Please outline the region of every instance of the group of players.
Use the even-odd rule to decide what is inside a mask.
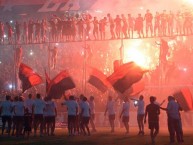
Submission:
[[[8,133],[8,136],[17,136],[15,137],[25,136],[29,137],[33,127],[34,132],[34,136],[36,136],[37,130],[40,125],[40,136],[43,136],[43,134],[52,135],[54,135],[55,125],[55,117],[57,116],[57,112],[55,103],[50,99],[45,97],[43,101],[41,98],[41,94],[37,94],[35,99],[33,99],[31,94],[29,94],[27,99],[24,100],[23,97],[19,96],[15,96],[13,100],[9,95],[6,96],[6,100],[1,103],[0,105],[0,109],[2,120],[2,135],[6,132]],[[6,126],[5,128],[6,123],[8,124],[6,129],[5,131]]]
[[[165,110],[167,113],[167,119],[170,142],[170,143],[174,143],[175,141],[175,136],[178,143],[182,143],[184,142],[183,135],[182,124],[181,119],[180,112],[182,109],[179,104],[175,99],[173,96],[168,96],[168,103],[166,108],[161,107],[161,106],[165,101],[165,100],[161,103],[156,102],[156,97],[152,96],[149,97],[150,104],[146,105],[146,108],[145,105],[144,100],[144,96],[140,94],[139,100],[134,100],[138,103],[136,103],[137,111],[137,119],[139,130],[138,136],[139,135],[143,135],[145,134],[144,129],[144,123],[146,123],[146,119],[148,115],[148,128],[150,129],[150,133],[152,144],[155,144],[155,139],[159,132],[159,121],[160,109]],[[128,97],[123,98],[122,110],[121,108],[120,118],[121,118],[123,123],[126,130],[126,134],[129,133],[129,121],[130,115],[129,117],[130,103]],[[111,132],[114,132],[115,111],[115,101],[117,100],[113,100],[111,96],[109,96],[105,112],[105,115],[107,111],[109,115],[109,120],[111,128]]]
[[[47,98],[42,99],[40,94],[36,94],[36,99],[32,99],[32,95],[30,93],[27,99],[24,100],[20,97],[16,96],[12,102],[11,97],[7,95],[5,101],[1,103],[0,107],[3,126],[2,127],[2,135],[4,134],[6,121],[8,125],[7,131],[9,136],[11,135],[11,125],[12,127],[12,135],[14,135],[14,131],[16,128],[16,136],[22,136],[27,134],[28,138],[32,130],[33,127],[34,131],[34,136],[36,136],[37,130],[40,124],[40,136],[47,135],[54,135],[55,127],[55,122],[57,114],[56,105],[51,99]],[[170,143],[175,143],[175,134],[177,139],[178,143],[184,142],[180,112],[181,108],[177,101],[172,96],[168,96],[168,103],[167,108],[160,107],[164,102],[164,101],[160,104],[156,101],[156,97],[150,95],[150,104],[146,105],[145,109],[144,95],[140,95],[139,99],[134,101],[137,101],[136,105],[137,109],[137,119],[139,130],[138,135],[144,135],[144,123],[146,123],[146,119],[148,115],[148,126],[150,130],[150,134],[153,144],[155,143],[155,139],[159,131],[159,119],[160,109],[167,111],[168,123],[168,129],[170,137]],[[90,136],[91,132],[89,127],[89,122],[92,128],[92,132],[96,132],[95,121],[95,104],[94,97],[90,96],[89,101],[83,94],[78,98],[70,94],[69,98],[65,97],[65,101],[60,104],[67,107],[68,136],[81,135],[86,135]],[[107,102],[105,111],[104,116],[108,113],[108,117],[111,129],[111,133],[115,132],[115,124],[114,124],[116,116],[116,101],[121,98],[118,97],[115,101],[112,96],[109,96]],[[126,134],[130,133],[129,132],[130,104],[131,106],[128,96],[121,99],[123,103],[121,108],[120,117],[126,130]]]
[[[170,36],[177,35],[189,35],[193,34],[193,20],[192,13],[189,11],[182,12],[178,11],[177,13],[170,11],[163,10],[163,12],[156,12],[155,16],[148,9],[143,17],[142,13],[137,15],[136,19],[132,14],[123,15],[125,14],[117,15],[114,19],[109,12],[104,18],[99,20],[97,17],[94,17],[87,13],[70,15],[69,13],[61,17],[54,15],[53,14],[49,20],[45,19],[40,20],[40,19],[35,20],[31,19],[28,21],[20,22],[17,20],[11,23],[9,22],[5,22],[0,21],[0,43],[5,45],[5,34],[8,39],[8,44],[19,43],[34,43],[55,42],[76,41],[89,40],[93,39],[96,40],[119,39],[123,38],[128,39],[126,38],[143,37]],[[111,34],[111,38],[106,38],[107,27],[108,25],[108,31]],[[137,31],[137,35],[133,32]],[[145,33],[143,32],[145,28]]]
[[[25,101],[21,96],[17,96],[12,100],[11,96],[7,95],[5,100],[0,105],[0,112],[2,119],[2,135],[4,135],[5,131],[8,133],[8,136],[17,136],[15,137],[25,136],[29,137],[33,128],[34,136],[38,135],[37,134],[37,130],[39,127],[39,136],[48,135],[54,136],[57,113],[56,105],[54,101],[46,97],[42,99],[40,94],[37,94],[35,100],[30,93]],[[94,132],[96,131],[95,127],[94,120],[95,108],[94,97],[91,95],[89,104],[85,96],[81,95],[79,100],[78,98],[76,101],[74,96],[70,96],[60,105],[66,105],[68,112],[68,126],[69,136],[81,133],[85,135],[90,135],[90,131],[88,125],[90,121]],[[8,124],[6,130],[6,123]]]

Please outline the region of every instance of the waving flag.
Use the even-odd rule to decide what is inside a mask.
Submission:
[[[102,92],[105,92],[108,88],[110,85],[108,81],[107,80],[107,76],[106,76],[99,70],[95,68],[91,68],[91,72],[88,82]]]
[[[142,92],[145,88],[145,83],[143,79],[141,79],[141,80],[133,84],[130,88],[131,90],[130,89],[130,94],[128,95],[132,96],[135,96]]]
[[[189,89],[190,88],[184,88],[179,91],[174,93],[174,95],[173,95],[180,105],[184,111],[188,111],[193,110],[193,100],[192,95]]]
[[[28,89],[31,88],[31,87],[42,83],[42,78],[36,73],[28,66],[22,63],[21,62],[19,69],[19,79],[20,79],[22,84],[22,88],[23,92]]]
[[[139,81],[142,78],[145,71],[142,69],[137,65],[133,62],[129,62],[129,63],[124,64],[117,68],[117,70],[111,75],[106,79],[111,83],[115,90],[120,92],[123,93],[128,89],[135,83]]]
[[[48,93],[48,97],[51,98],[57,99],[61,98],[65,91],[71,89],[75,88],[75,85],[72,79],[69,74],[66,70],[65,70],[61,72],[52,80],[51,80],[49,89]]]

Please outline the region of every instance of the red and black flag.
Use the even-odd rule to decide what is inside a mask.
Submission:
[[[135,96],[142,92],[145,88],[145,83],[143,79],[141,79],[141,80],[135,83],[130,87],[130,89],[129,93],[130,91],[129,95],[131,96]]]
[[[102,92],[105,92],[108,88],[110,85],[110,84],[107,80],[107,76],[103,74],[104,73],[99,70],[95,68],[91,68],[91,72],[88,82]]]
[[[181,90],[174,93],[174,95],[173,95],[180,105],[184,111],[188,111],[193,110],[193,100],[191,92],[189,89],[190,88],[185,88],[181,89]]]
[[[61,98],[65,91],[71,89],[75,88],[75,85],[73,81],[68,72],[68,71],[65,70],[61,72],[52,80],[51,80],[48,94],[48,98],[58,99]]]
[[[117,70],[106,79],[112,84],[112,85],[115,90],[121,93],[123,93],[128,89],[135,83],[139,81],[142,78],[145,71],[136,64],[134,62],[130,62],[125,64],[124,64],[117,68]]]
[[[31,87],[42,83],[42,79],[41,76],[40,76],[32,70],[33,69],[28,66],[22,63],[21,62],[19,69],[19,79],[21,80],[22,86],[22,90],[23,92],[28,89],[31,88]]]

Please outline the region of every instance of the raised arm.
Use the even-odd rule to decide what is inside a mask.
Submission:
[[[165,111],[169,111],[167,110],[169,109],[165,108],[159,106],[159,108]]]
[[[165,102],[167,100],[164,99],[160,104],[161,107]]]
[[[158,107],[158,111],[157,112],[159,116],[160,113],[160,107]]]

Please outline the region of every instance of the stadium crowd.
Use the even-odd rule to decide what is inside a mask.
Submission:
[[[154,16],[149,9],[144,15],[140,14],[136,18],[131,14],[123,15],[125,14],[118,15],[114,18],[110,13],[100,20],[96,17],[94,17],[87,13],[70,15],[68,12],[65,16],[60,17],[56,15],[52,15],[50,19],[35,20],[31,19],[27,21],[23,22],[16,20],[13,22],[6,22],[0,21],[0,44],[30,44],[35,43],[58,42],[93,40],[105,40],[142,38],[181,35],[193,35],[193,18],[190,11],[182,12],[178,11],[177,13],[170,11],[163,10],[161,13],[157,12]],[[40,125],[40,136],[49,135],[53,136],[55,131],[55,122],[57,114],[56,104],[49,98],[42,99],[41,95],[37,94],[35,100],[30,93],[28,98],[24,100],[21,96],[17,96],[13,99],[8,94],[6,97],[6,101],[4,101],[0,104],[0,108],[2,119],[2,136],[5,132],[5,124],[8,123],[7,132],[9,136],[27,136],[29,137],[33,130],[34,136],[37,136],[37,131]],[[153,144],[159,131],[159,117],[160,109],[166,110],[168,117],[168,126],[170,137],[170,141],[172,144],[175,140],[175,133],[178,142],[183,142],[183,135],[179,110],[181,109],[179,105],[173,97],[169,96],[167,109],[160,107],[160,104],[155,103],[155,97],[150,97],[150,104],[145,108],[143,97],[142,95],[137,101],[137,120],[139,127],[139,135],[145,135],[143,122],[146,122],[146,116],[148,116],[148,121],[152,142]],[[90,122],[93,132],[97,132],[94,121],[95,117],[95,108],[94,97],[91,96],[88,101],[84,95],[82,95],[76,100],[74,96],[70,96],[61,104],[67,106],[68,120],[68,130],[69,136],[73,136],[77,134],[89,135],[92,134],[88,125]],[[116,100],[109,96],[106,106],[104,116],[107,112],[112,134],[115,130],[114,122],[116,112],[114,108]],[[121,100],[123,101],[120,117],[123,123],[127,133],[129,133],[129,117],[130,103],[128,97]],[[57,50],[53,48],[53,54],[57,55]],[[109,33],[111,37],[107,39],[107,33]],[[53,60],[54,63],[57,60]]]
[[[75,41],[90,40],[100,40],[119,39],[123,38],[125,39],[136,38],[169,36],[180,35],[189,35],[193,34],[193,19],[192,12],[189,10],[179,11],[175,12],[163,10],[163,12],[157,12],[154,14],[148,9],[144,15],[139,13],[137,17],[133,16],[133,14],[126,14],[117,15],[114,17],[109,13],[101,19],[95,17],[88,13],[74,14],[66,13],[62,16],[53,15],[49,18],[39,19],[34,20],[34,19],[25,20],[21,21],[17,20],[6,22],[0,21],[0,44],[11,44],[15,43],[22,44],[34,43],[57,42]],[[110,33],[111,38],[107,38],[106,33]]]

